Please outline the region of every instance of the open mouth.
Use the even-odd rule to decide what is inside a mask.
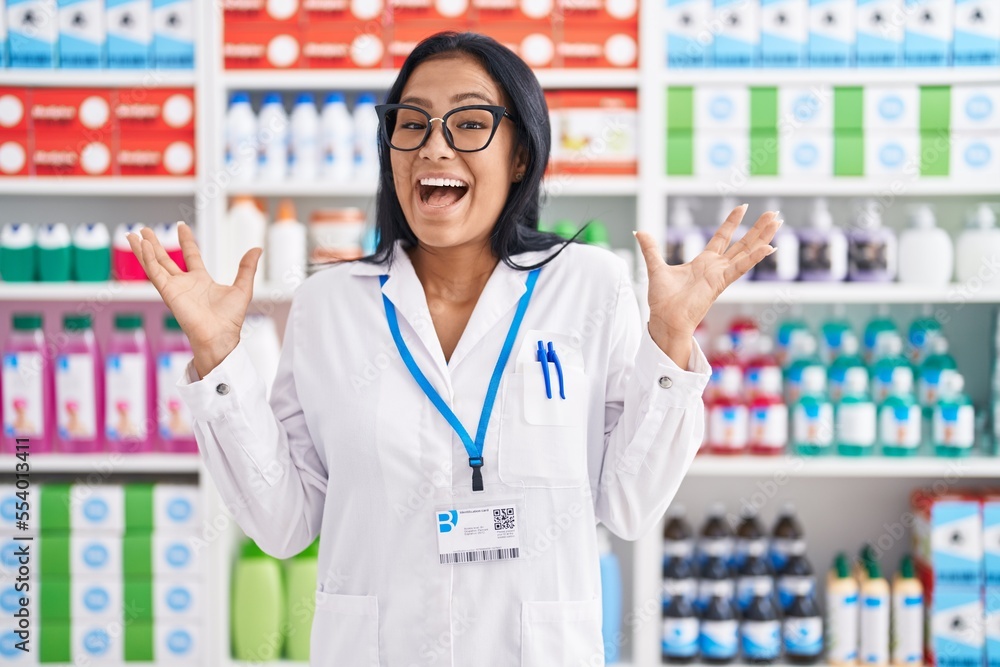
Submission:
[[[424,178],[419,181],[419,194],[422,202],[428,206],[436,208],[443,208],[455,204],[465,196],[469,188],[468,184],[458,179],[438,178]]]

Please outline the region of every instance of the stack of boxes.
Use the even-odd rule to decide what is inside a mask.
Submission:
[[[548,174],[633,175],[637,174],[638,152],[638,121],[637,94],[635,90],[562,90],[545,92],[550,114],[552,142]]]

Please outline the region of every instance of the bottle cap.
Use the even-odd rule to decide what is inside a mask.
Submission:
[[[868,563],[875,560],[875,551],[874,546],[869,543],[865,543],[862,547],[859,553],[859,558],[863,565],[867,566]]]
[[[870,199],[865,201],[857,220],[859,227],[870,230],[878,229],[882,227],[882,207],[875,199]]]
[[[83,331],[91,328],[92,324],[91,316],[87,314],[66,314],[63,318],[63,326],[66,331]]]
[[[303,104],[315,105],[315,98],[312,92],[299,92],[296,97],[295,102],[296,106]]]
[[[584,233],[586,242],[589,244],[606,246],[610,245],[608,232],[606,226],[599,220],[591,220],[588,224]]]
[[[969,228],[988,229],[992,229],[996,227],[997,216],[994,207],[990,204],[982,203],[969,215],[967,225]]]
[[[337,91],[333,91],[326,94],[324,101],[324,104],[345,103],[346,99],[344,93]]]
[[[926,204],[921,204],[916,206],[911,210],[910,217],[910,224],[913,229],[928,229],[936,227],[936,217],[931,207]]]
[[[724,503],[720,502],[713,502],[708,508],[708,517],[712,518],[724,516],[725,512],[725,507]]]
[[[940,387],[939,391],[942,398],[953,398],[961,394],[964,388],[964,378],[958,371],[947,369],[941,371],[940,380]]]
[[[833,568],[838,578],[842,579],[850,577],[850,568],[847,554],[843,552],[839,552],[836,556],[834,560]]]
[[[772,584],[769,578],[756,578],[752,585],[752,592],[755,597],[767,597],[771,595],[772,591]]]
[[[812,213],[812,227],[816,229],[827,230],[833,228],[833,219],[826,198],[821,197],[815,200]]]
[[[274,223],[293,222],[297,222],[296,209],[292,200],[287,198],[280,201],[276,218]]]
[[[376,105],[377,98],[375,94],[370,92],[365,92],[358,95],[356,105],[369,104]]]
[[[875,353],[876,358],[891,357],[898,357],[902,352],[903,345],[901,336],[895,332],[884,332],[876,338]]]
[[[930,339],[930,349],[932,354],[941,355],[946,354],[949,349],[948,339],[942,335],[940,336],[935,336]]]
[[[275,104],[283,106],[283,99],[281,93],[272,91],[265,94],[262,104],[264,105]]]
[[[13,329],[19,331],[30,331],[42,328],[42,315],[38,313],[21,313],[13,315],[12,320]]]
[[[793,333],[790,344],[791,354],[794,358],[811,357],[816,353],[817,347],[817,342],[814,336],[806,330],[798,330]]]
[[[671,503],[668,507],[666,514],[667,518],[683,518],[686,513],[686,508],[683,504],[677,503]]]
[[[825,393],[826,387],[826,372],[824,368],[820,366],[807,366],[802,373],[801,379],[802,395],[820,396]]]
[[[796,507],[794,503],[790,502],[785,502],[782,506],[779,514],[779,518],[787,517],[794,518],[796,514]]]
[[[868,385],[868,377],[867,370],[863,367],[852,367],[846,373],[844,379],[844,394],[853,396],[862,397],[867,395]]]
[[[143,320],[141,314],[131,313],[120,313],[115,315],[114,326],[116,330],[130,330],[141,329],[143,325]]]
[[[900,566],[900,577],[906,579],[911,579],[915,578],[915,569],[913,559],[911,555],[906,555],[901,559]]]
[[[163,325],[165,330],[170,331],[180,331],[182,330],[177,320],[173,315],[168,313],[168,314],[164,316]]]
[[[873,559],[866,563],[869,579],[879,579],[882,577],[880,565],[879,565],[878,561]]]
[[[246,539],[241,546],[241,559],[256,558],[268,558],[269,556],[251,539]]]
[[[39,228],[36,240],[38,247],[42,249],[55,249],[67,247],[71,244],[71,236],[68,227],[62,222],[44,224]]]
[[[230,105],[233,105],[243,103],[250,103],[250,98],[248,92],[238,91],[233,93],[230,99]]]

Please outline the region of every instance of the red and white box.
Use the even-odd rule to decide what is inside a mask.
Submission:
[[[630,22],[637,26],[638,16],[638,0],[555,0],[557,11],[565,25],[574,25],[604,27],[622,22]]]
[[[301,58],[301,34],[297,23],[287,25],[269,22],[259,21],[255,22],[227,22],[224,31],[223,56],[225,69],[292,69],[300,66]]]
[[[174,132],[178,131],[194,133],[194,89],[136,89],[121,89],[112,101],[112,113],[121,135],[154,132]]]
[[[303,20],[307,26],[319,22],[335,22],[341,25],[348,25],[353,22],[364,33],[372,24],[381,27],[387,11],[383,0],[302,0],[300,13]]]
[[[385,59],[385,45],[381,27],[374,24],[368,27],[368,32],[360,32],[350,25],[338,25],[330,23],[320,23],[306,26],[302,49],[302,67],[310,69],[365,69],[382,67]]]
[[[561,37],[556,46],[558,66],[566,68],[636,68],[638,64],[638,31],[637,24],[626,23],[612,27],[589,24],[567,24],[562,27]]]
[[[35,131],[31,159],[34,175],[41,176],[109,176],[114,173],[113,155],[110,140],[92,139],[78,132]]]
[[[417,45],[426,38],[435,34],[441,30],[441,23],[437,21],[421,20],[423,21],[409,21],[402,23],[398,23],[393,26],[392,38],[388,45],[388,51],[391,67],[399,68]]]
[[[543,68],[555,66],[556,50],[556,41],[553,27],[549,24],[496,23],[487,28],[482,26],[484,32],[512,50],[518,55],[532,68]]]
[[[175,176],[179,177],[193,175],[195,170],[195,158],[194,143],[189,135],[182,133],[142,133],[133,135],[122,135],[118,145],[115,157],[119,174],[126,177],[143,176]]]
[[[22,88],[6,88],[0,87],[0,131],[27,131],[29,126],[30,90]]]
[[[470,15],[472,22],[473,29],[480,32],[489,33],[496,22],[509,22],[518,24],[532,30],[549,30],[554,22],[554,7],[553,0],[471,0]]]
[[[469,0],[388,0],[389,9],[394,26],[401,26],[410,21],[432,20],[438,22],[438,32],[448,30],[463,30],[467,28],[470,17],[469,6]]]
[[[111,111],[113,92],[109,90],[91,89],[36,89],[32,91],[30,113],[32,131],[37,134],[44,134],[52,132],[69,132],[83,134],[92,139],[110,139],[114,129],[114,121]]]
[[[29,136],[27,130],[18,130],[14,131],[0,130],[0,177],[13,176],[25,176],[30,175],[30,153]]]
[[[300,19],[300,9],[298,0],[221,0],[225,25],[240,23],[265,22],[273,24],[296,25]]]
[[[554,92],[555,107],[550,113],[553,140],[550,162],[552,170],[557,173],[616,175],[633,175],[637,173],[638,151],[638,125],[637,92],[633,90],[581,91],[565,91]]]

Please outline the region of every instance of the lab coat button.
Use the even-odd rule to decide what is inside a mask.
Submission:
[[[667,376],[661,376],[658,381],[659,386],[662,388],[667,389],[672,386],[672,380]]]
[[[216,386],[216,390],[217,394],[222,395],[226,395],[229,393],[230,389],[228,385],[229,384],[221,383]]]

